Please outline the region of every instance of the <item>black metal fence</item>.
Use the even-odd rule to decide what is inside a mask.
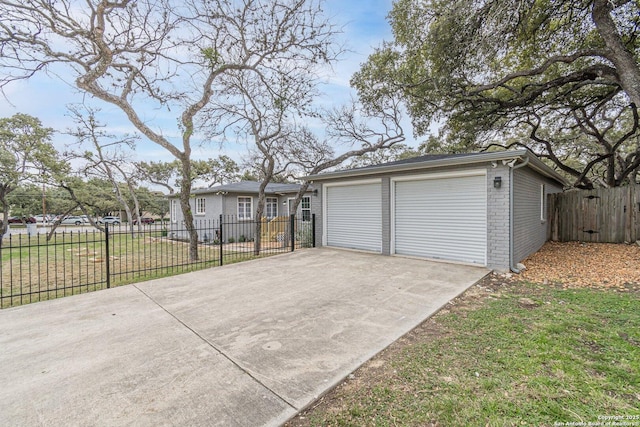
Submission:
[[[261,220],[259,227],[257,221],[239,221],[234,217],[221,217],[215,220],[197,220],[194,224],[198,237],[197,258],[193,259],[188,238],[189,234],[184,225],[169,222],[130,226],[126,224],[105,226],[104,231],[88,226],[59,229],[48,240],[43,227],[36,233],[16,229],[2,239],[0,250],[0,308],[4,308],[117,286],[282,253],[315,246],[315,216],[308,222],[292,216]],[[260,231],[259,246],[256,240],[258,227]]]

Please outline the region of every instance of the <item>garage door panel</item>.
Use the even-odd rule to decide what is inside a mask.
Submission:
[[[418,179],[411,181],[395,181],[394,234],[394,252],[400,254],[473,263],[482,265],[486,265],[486,176],[481,175],[430,179]]]
[[[328,187],[326,190],[327,194],[327,228],[326,233],[328,246],[365,250],[378,252],[382,252],[382,217],[381,184],[377,182],[373,183]]]

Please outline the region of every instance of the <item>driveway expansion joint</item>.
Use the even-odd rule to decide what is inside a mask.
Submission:
[[[297,412],[299,409],[285,398],[265,384],[252,373],[214,344],[199,333],[170,311],[139,287],[135,284],[132,285],[142,294],[166,313],[187,329],[201,340],[226,359],[241,371],[261,386],[263,387],[287,405]]]

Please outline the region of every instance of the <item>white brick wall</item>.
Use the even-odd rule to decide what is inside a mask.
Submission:
[[[487,219],[487,240],[488,244],[487,253],[487,267],[498,270],[505,271],[509,269],[509,188],[510,185],[509,168],[499,163],[496,168],[489,167],[487,175],[488,196]],[[500,189],[496,189],[493,184],[494,178],[498,176],[502,178],[502,185]]]

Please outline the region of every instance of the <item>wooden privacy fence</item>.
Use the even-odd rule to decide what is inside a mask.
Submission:
[[[551,239],[555,241],[575,241],[613,243],[634,242],[640,239],[640,186],[628,187],[605,188],[592,190],[575,190],[549,195],[549,211]]]

